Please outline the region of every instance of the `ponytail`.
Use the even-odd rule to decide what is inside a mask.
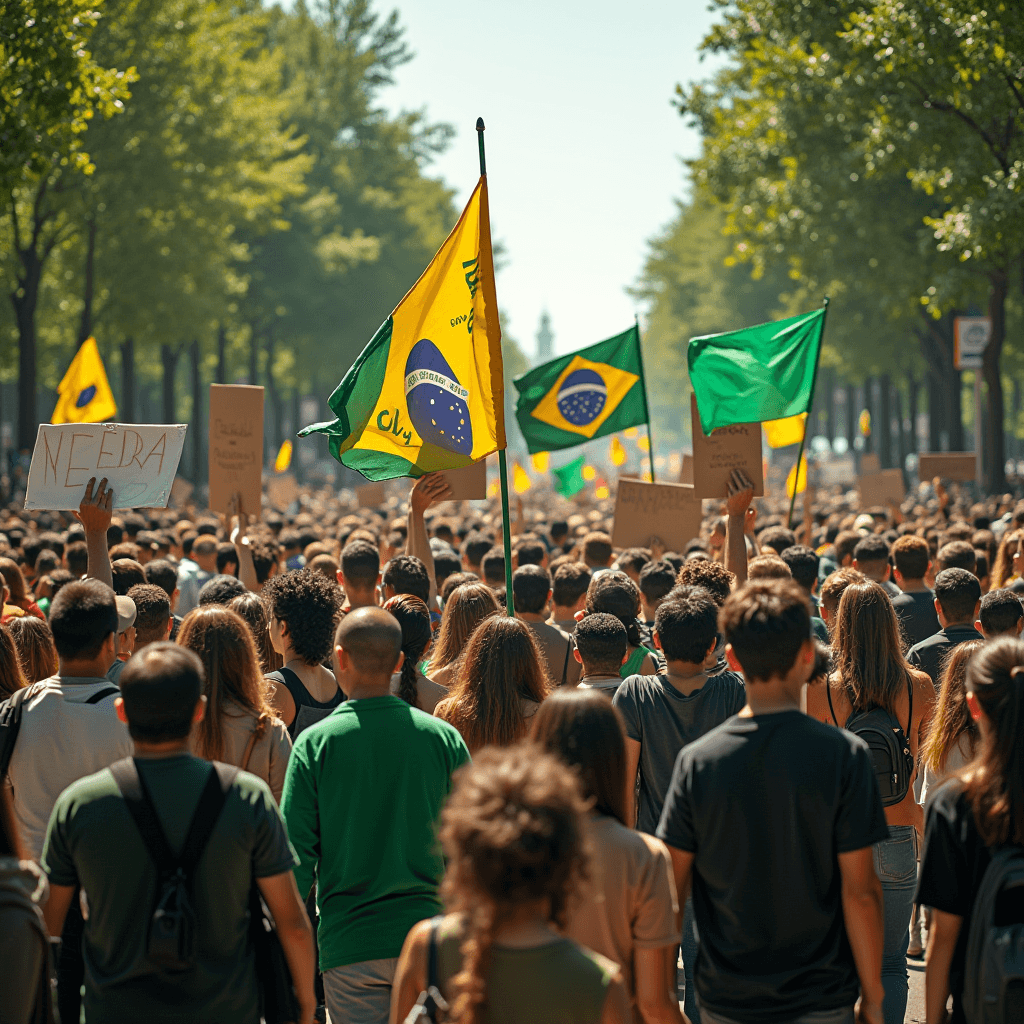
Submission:
[[[417,668],[416,663],[403,645],[403,652],[405,656],[401,670],[398,696],[407,703],[413,707],[417,706],[418,691],[417,686]]]
[[[404,657],[399,683],[398,696],[411,706],[416,707],[418,698],[417,679],[417,666],[432,641],[432,634],[428,607],[420,598],[406,594],[397,595],[386,602],[384,608],[398,620],[402,631],[402,650]]]
[[[456,992],[452,1014],[453,1024],[482,1024],[487,996],[486,979],[496,925],[496,908],[490,901],[482,900],[473,912],[466,916],[466,936],[461,944],[462,968],[451,980]]]

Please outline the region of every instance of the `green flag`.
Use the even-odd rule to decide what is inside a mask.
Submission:
[[[555,479],[554,488],[561,496],[568,498],[578,493],[585,487],[586,483],[582,474],[585,458],[582,454],[580,457],[564,466],[551,471]]]
[[[530,453],[571,448],[597,437],[605,436],[649,421],[638,328],[634,325],[621,334],[571,354],[559,357],[531,370],[513,381],[519,393],[516,416]]]
[[[771,421],[807,412],[811,402],[827,306],[798,316],[737,331],[691,339],[688,348],[689,377],[696,397],[703,431],[707,436],[716,428],[733,424]]]

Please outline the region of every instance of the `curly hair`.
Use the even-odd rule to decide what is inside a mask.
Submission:
[[[295,655],[308,665],[319,665],[328,659],[332,651],[335,629],[340,618],[341,592],[337,584],[329,580],[323,574],[307,568],[278,575],[268,580],[261,593],[266,600],[272,616],[288,624],[291,646]]]
[[[576,775],[560,760],[537,747],[521,745],[507,750],[485,750],[457,774],[455,788],[442,813],[439,837],[448,863],[441,894],[449,911],[463,918],[462,969],[451,979],[454,992],[452,1020],[461,1024],[479,1024],[484,1019],[487,1000],[486,979],[495,930],[524,903],[549,900],[549,921],[560,931],[565,931],[567,905],[579,882],[589,875],[584,816],[588,806],[581,795]]]
[[[717,606],[721,608],[730,595],[735,578],[734,574],[719,563],[703,559],[693,559],[683,563],[676,576],[676,586],[701,586],[710,593]]]
[[[432,640],[432,634],[429,611],[425,602],[412,595],[405,594],[393,596],[382,607],[396,618],[402,629],[402,651],[404,655],[398,696],[413,707],[418,706],[417,667]]]

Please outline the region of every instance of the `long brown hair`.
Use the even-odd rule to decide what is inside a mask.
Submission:
[[[1013,574],[1013,555],[1018,549],[1019,544],[1024,535],[1024,531],[1018,529],[1007,532],[1000,542],[991,572],[990,589],[995,590],[1002,588]]]
[[[441,815],[440,839],[448,864],[441,892],[448,910],[463,917],[462,968],[453,978],[453,1024],[481,1024],[487,1003],[486,979],[495,930],[524,904],[545,899],[550,903],[549,920],[561,932],[566,926],[566,906],[579,881],[586,877],[588,865],[584,816],[587,809],[572,771],[558,759],[526,744],[506,750],[486,750],[457,773],[455,788]]]
[[[24,577],[18,564],[12,559],[5,557],[0,557],[0,573],[10,591],[10,603],[22,608],[31,601],[28,597]]]
[[[417,679],[418,665],[433,639],[428,608],[422,599],[413,595],[403,594],[390,598],[382,607],[398,620],[402,633],[402,651],[404,656],[399,685],[398,696],[412,706],[418,707]]]
[[[23,672],[19,657],[18,651],[12,636],[6,626],[0,626],[0,699],[5,699],[27,685],[27,681]]]
[[[488,744],[507,746],[523,738],[528,726],[521,707],[524,700],[542,702],[551,689],[536,642],[528,626],[520,620],[508,616],[494,615],[483,620],[471,636],[448,696],[437,705],[434,714],[456,727],[462,735],[471,753]]]
[[[979,832],[987,847],[1008,843],[1024,845],[1024,642],[1005,636],[986,643],[968,663],[966,685],[968,692],[974,695],[989,722],[974,762],[960,772]]]
[[[530,740],[578,771],[583,797],[594,800],[594,810],[626,824],[627,793],[625,731],[621,715],[604,694],[597,691],[573,688],[557,690],[544,701],[532,719]]]
[[[428,676],[456,662],[464,652],[469,638],[481,621],[499,610],[493,591],[483,583],[468,583],[458,587],[450,594],[443,611],[440,629],[427,670]]]
[[[266,686],[260,669],[254,641],[246,622],[235,612],[221,606],[211,605],[194,609],[185,617],[179,632],[177,643],[195,653],[203,663],[206,675],[204,690],[207,700],[206,714],[196,729],[196,748],[200,756],[209,760],[218,760],[223,754],[223,734],[222,717],[226,703],[233,703],[257,717],[264,715],[268,718],[274,714],[267,701]]]
[[[266,601],[258,594],[249,591],[234,598],[227,604],[228,608],[238,613],[249,627],[255,644],[262,672],[266,674],[280,669],[284,663],[283,657],[274,650],[270,634],[270,613]]]
[[[944,667],[939,694],[929,733],[921,751],[922,763],[935,772],[941,772],[944,768],[949,754],[958,743],[962,735],[967,734],[972,755],[976,747],[979,734],[978,728],[971,716],[966,700],[966,674],[969,660],[985,643],[981,640],[960,643],[950,651]]]
[[[54,676],[58,670],[58,658],[49,624],[45,620],[27,615],[12,619],[6,626],[15,644],[23,672],[29,684]]]
[[[856,711],[869,704],[877,704],[893,714],[900,695],[906,692],[911,679],[910,668],[904,657],[898,621],[889,596],[877,582],[868,581],[848,586],[844,591],[837,610],[832,635],[833,662],[835,669],[834,684],[845,684],[852,697],[851,704]]]

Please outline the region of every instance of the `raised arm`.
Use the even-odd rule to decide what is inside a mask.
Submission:
[[[112,570],[107,547],[107,531],[111,523],[112,515],[113,490],[106,487],[107,478],[101,479],[97,487],[95,478],[91,478],[87,484],[86,491],[79,509],[75,514],[84,527],[88,551],[87,576],[98,580],[113,588]]]
[[[248,517],[243,511],[238,513],[235,525],[230,534],[230,541],[234,546],[238,559],[239,579],[248,590],[258,592],[259,587],[252,557],[251,543],[247,535]]]
[[[408,523],[407,553],[420,559],[426,566],[430,584],[430,607],[433,607],[437,595],[435,569],[424,520],[424,511],[435,502],[445,500],[450,493],[450,487],[443,473],[428,473],[419,478],[412,487],[409,506]]]
[[[747,581],[747,553],[745,537],[745,520],[753,498],[753,484],[741,470],[733,470],[728,485],[725,554],[724,567],[734,574],[737,588]]]

